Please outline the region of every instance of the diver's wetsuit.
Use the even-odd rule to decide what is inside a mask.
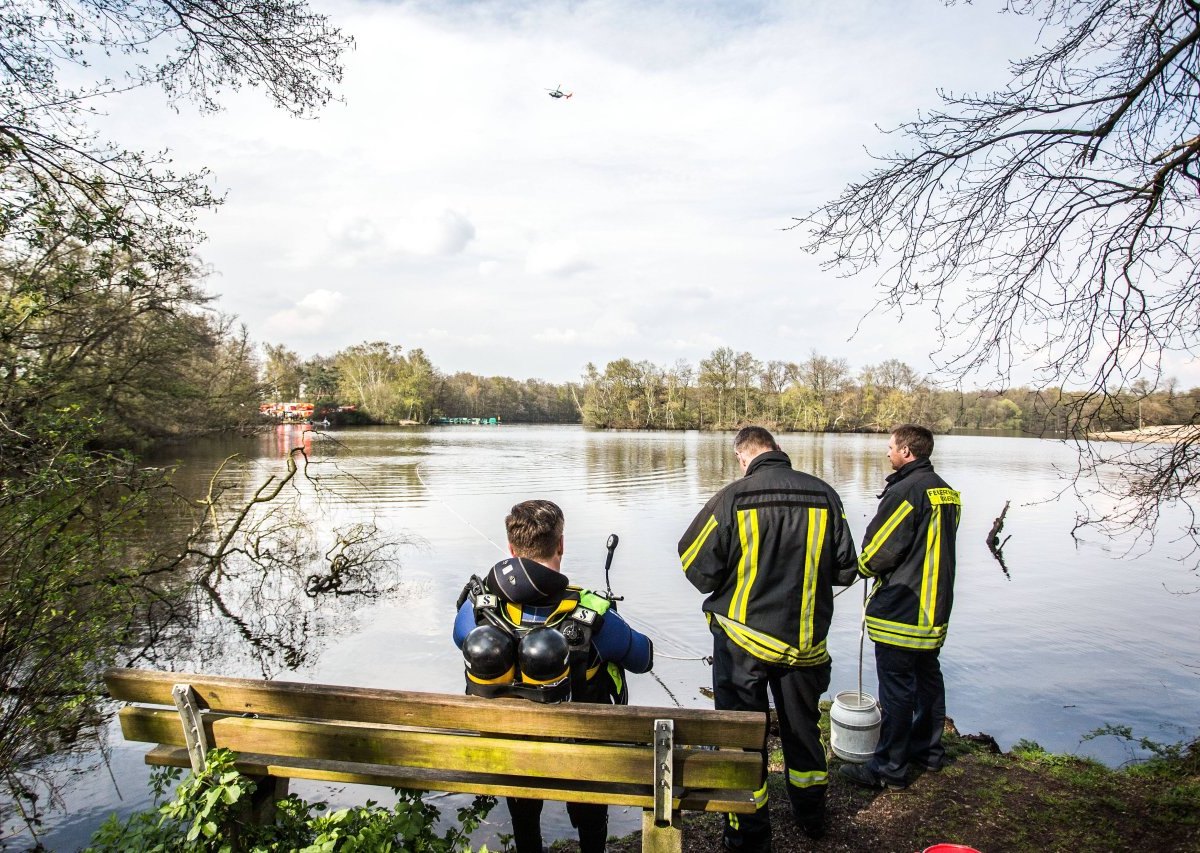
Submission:
[[[484,624],[501,627],[518,641],[532,631],[547,628],[565,628],[575,613],[589,611],[590,640],[585,666],[572,667],[569,693],[571,701],[624,704],[627,698],[623,669],[636,673],[649,672],[654,661],[651,640],[625,623],[606,597],[571,586],[566,576],[531,559],[512,557],[494,565],[483,582],[473,579],[463,591],[453,633],[455,644],[462,649],[471,631]],[[541,800],[507,797],[517,853],[542,853],[542,842],[540,826]],[[607,805],[567,803],[567,811],[579,835],[581,853],[603,853],[607,837]],[[513,673],[513,694],[535,699],[530,686],[522,683],[519,666]],[[505,695],[505,684],[488,683],[488,695]],[[468,692],[478,692],[477,685],[468,672]],[[558,701],[561,695],[556,693],[551,701]]]

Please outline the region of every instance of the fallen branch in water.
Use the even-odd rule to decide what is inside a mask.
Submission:
[[[994,521],[991,529],[986,539],[987,544],[992,554],[999,563],[1006,577],[1012,580],[1003,557],[1002,550],[1011,535],[1000,541],[1000,534],[1003,528],[1006,514],[1011,501],[1006,501],[1001,513]]]

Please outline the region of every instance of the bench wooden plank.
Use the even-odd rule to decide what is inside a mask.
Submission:
[[[524,777],[504,777],[493,774],[473,773],[454,774],[439,768],[426,769],[296,758],[242,752],[237,755],[234,766],[245,775],[303,779],[338,783],[363,784],[457,793],[488,794],[499,797],[509,796],[646,808],[650,808],[654,801],[652,787],[648,785],[585,782],[570,780],[534,780]],[[675,810],[751,813],[755,810],[753,794],[747,791],[676,788],[672,803]],[[157,746],[145,756],[146,764],[186,768],[190,766],[186,747]]]
[[[237,717],[210,713],[202,716],[209,744],[233,750],[299,758],[337,756],[341,761],[458,770],[487,767],[491,774],[638,783],[653,779],[653,749],[648,746],[588,743],[565,743],[560,740],[505,740],[484,736],[351,724]],[[699,750],[680,747],[673,754],[675,781],[686,788],[756,788],[762,769],[760,754],[735,750]],[[132,706],[122,709],[119,715],[123,734],[129,740],[180,746],[186,745],[180,716],[173,711]]]
[[[218,712],[323,720],[336,720],[415,727],[454,729],[500,735],[543,735],[550,731],[563,738],[610,741],[652,743],[654,719],[669,718],[675,721],[675,743],[686,745],[709,745],[761,749],[766,739],[767,715],[750,712],[585,704],[543,705],[517,699],[484,699],[479,697],[257,680],[192,674],[113,668],[106,671],[105,680],[112,698],[124,701],[173,707],[170,689],[176,683],[189,683],[198,695],[201,706]]]

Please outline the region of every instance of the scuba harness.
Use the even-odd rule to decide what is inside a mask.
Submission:
[[[473,575],[460,594],[458,607],[470,600],[477,625],[468,633],[462,645],[467,693],[490,698],[509,696],[544,703],[575,701],[628,704],[628,693],[624,670],[616,664],[599,660],[591,668],[592,637],[602,624],[604,614],[615,605],[611,597],[568,586],[549,616],[537,623],[523,624],[523,605],[503,599],[489,590],[485,581]]]

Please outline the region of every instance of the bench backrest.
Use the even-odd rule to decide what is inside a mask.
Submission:
[[[402,787],[454,790],[648,806],[654,804],[655,722],[664,719],[673,721],[672,781],[674,807],[745,811],[746,796],[761,784],[762,750],[766,735],[766,715],[746,712],[584,704],[546,705],[520,700],[296,683],[129,669],[109,669],[104,676],[112,698],[133,704],[120,712],[125,739],[166,746],[155,763],[186,763],[184,727],[171,690],[178,684],[192,687],[208,745],[246,754],[246,764],[268,768],[266,774],[393,784],[396,777],[412,782]],[[398,775],[387,768],[404,768]]]

